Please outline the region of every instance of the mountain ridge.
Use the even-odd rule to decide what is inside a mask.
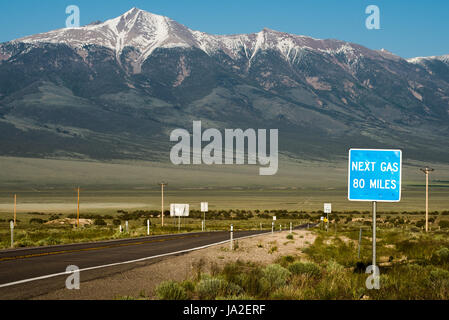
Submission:
[[[155,158],[168,161],[170,129],[190,128],[193,120],[202,120],[206,126],[218,128],[280,128],[280,153],[299,159],[329,159],[346,156],[348,147],[402,147],[411,158],[419,160],[446,161],[449,151],[449,142],[445,138],[449,132],[449,61],[442,56],[406,60],[385,50],[372,50],[356,44],[330,39],[322,40],[265,29],[257,33],[234,35],[214,35],[192,30],[168,18],[134,8],[119,17],[97,24],[33,35],[0,44],[0,151],[5,155],[51,157],[60,155],[104,159],[144,159]]]

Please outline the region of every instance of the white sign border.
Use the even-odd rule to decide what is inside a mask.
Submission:
[[[349,154],[348,159],[348,174],[347,172],[348,178],[348,201],[367,202],[378,202],[393,203],[400,202],[402,198],[402,154],[402,150],[398,149],[370,149],[350,148],[348,154]],[[354,151],[386,151],[399,152],[400,154],[400,181],[399,196],[399,200],[382,200],[362,199],[351,199],[350,196],[350,183],[351,161],[351,151]]]

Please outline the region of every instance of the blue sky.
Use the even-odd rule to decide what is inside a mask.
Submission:
[[[259,31],[266,27],[276,30],[320,38],[333,38],[357,43],[373,49],[384,48],[405,58],[423,56],[449,54],[449,1],[445,0],[420,1],[390,0],[279,0],[274,1],[252,0],[116,0],[1,0],[0,5],[0,42],[4,42],[27,35],[48,31],[64,27],[66,18],[65,9],[68,5],[74,4],[79,6],[81,11],[81,24],[87,24],[96,20],[104,20],[118,16],[133,7],[167,16],[193,29],[215,34],[251,33]],[[381,30],[368,30],[365,26],[365,8],[371,4],[379,6],[381,15]]]

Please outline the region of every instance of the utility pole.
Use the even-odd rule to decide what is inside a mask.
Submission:
[[[164,182],[159,183],[159,184],[161,187],[161,211],[162,223],[162,227],[164,227],[164,187],[168,184]]]
[[[15,193],[14,198],[14,227],[18,226],[17,225],[16,220],[16,208],[17,196]]]
[[[434,171],[434,169],[427,167],[425,168],[421,168],[420,170],[425,173],[426,177],[426,221],[425,226],[426,234],[428,231],[428,215],[429,209],[428,211],[429,195],[428,191],[429,185],[429,173],[433,171]]]
[[[80,213],[80,187],[78,187],[77,192],[77,228],[79,228],[80,224],[79,218],[80,219],[79,215]]]

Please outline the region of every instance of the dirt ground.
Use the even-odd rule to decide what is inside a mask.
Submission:
[[[231,251],[229,244],[219,245],[181,255],[168,257],[160,261],[154,263],[111,275],[103,278],[83,282],[83,276],[82,272],[80,290],[71,290],[63,289],[34,298],[38,300],[58,299],[69,300],[101,300],[122,299],[126,297],[138,298],[143,297],[154,298],[154,291],[158,284],[166,280],[172,280],[181,281],[192,278],[197,270],[199,264],[203,265],[202,272],[210,272],[211,268],[222,267],[227,263],[239,260],[267,264],[273,263],[278,257],[287,255],[302,256],[301,250],[314,242],[316,236],[306,230],[294,231],[294,240],[287,240],[288,232],[284,232],[243,239],[236,242],[236,249]]]

